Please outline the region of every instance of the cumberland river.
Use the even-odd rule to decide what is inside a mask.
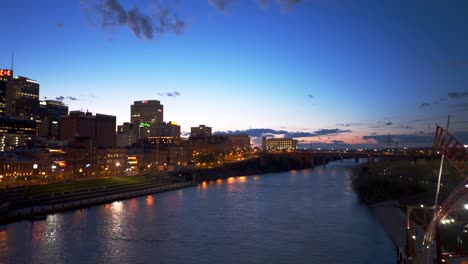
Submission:
[[[355,164],[351,161],[332,163],[326,166],[308,170],[269,174],[260,176],[238,177],[204,183],[196,187],[179,190],[48,216],[46,221],[34,222],[26,221],[0,226],[0,263],[221,263],[396,263],[396,254],[393,246],[380,225],[376,222],[368,208],[359,201],[351,186],[351,169]]]

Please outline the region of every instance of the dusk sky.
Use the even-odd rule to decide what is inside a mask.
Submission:
[[[190,127],[204,124],[220,132],[232,131],[247,132],[252,136],[271,135],[296,137],[304,145],[319,146],[324,143],[372,146],[378,143],[386,145],[389,133],[393,142],[405,146],[431,144],[436,123],[445,126],[448,114],[452,115],[450,130],[464,145],[468,143],[468,1],[396,0],[362,1],[340,0],[192,0],[188,1],[112,0],[39,0],[2,1],[0,51],[0,68],[11,68],[11,53],[14,52],[14,74],[39,81],[41,99],[60,99],[72,109],[117,116],[117,124],[130,121],[130,106],[134,101],[156,99],[165,106],[164,121],[176,121],[184,132],[190,131]]]

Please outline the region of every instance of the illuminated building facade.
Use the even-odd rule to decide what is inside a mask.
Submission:
[[[262,148],[265,150],[282,150],[297,149],[298,147],[298,141],[294,139],[290,138],[270,138],[262,137]]]
[[[6,116],[20,117],[31,120],[40,120],[39,91],[39,84],[35,81],[25,77],[17,76],[8,81],[7,87],[6,98]]]
[[[7,151],[12,150],[19,147],[25,147],[27,142],[33,139],[36,133],[36,122],[31,120],[9,117],[0,117],[0,151]]]
[[[200,125],[197,127],[191,127],[191,137],[208,137],[212,135],[212,128],[204,125]]]

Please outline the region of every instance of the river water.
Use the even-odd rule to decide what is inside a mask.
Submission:
[[[396,255],[393,245],[380,225],[376,221],[367,207],[359,201],[351,185],[353,161],[333,162],[326,166],[313,169],[244,177],[238,177],[203,183],[198,186],[74,211],[49,215],[45,221],[34,222],[24,221],[0,226],[0,263],[217,263],[396,263]]]

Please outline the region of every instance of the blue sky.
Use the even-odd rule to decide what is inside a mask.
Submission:
[[[38,1],[18,0],[2,3],[2,37],[0,41],[0,68],[10,68],[12,50],[14,54],[14,74],[37,80],[41,86],[41,98],[54,99],[61,96],[71,109],[116,115],[119,124],[130,119],[130,104],[137,100],[158,99],[165,107],[165,121],[177,121],[183,131],[189,131],[191,126],[205,124],[217,131],[240,131],[255,135],[302,135],[299,139],[305,144],[356,144],[367,147],[379,143],[386,144],[388,134],[402,145],[430,141],[428,133],[433,131],[435,123],[445,125],[448,114],[452,114],[451,131],[468,145],[468,15],[468,1],[384,0],[380,1],[322,0],[287,1],[221,0],[171,1],[125,0]]]

